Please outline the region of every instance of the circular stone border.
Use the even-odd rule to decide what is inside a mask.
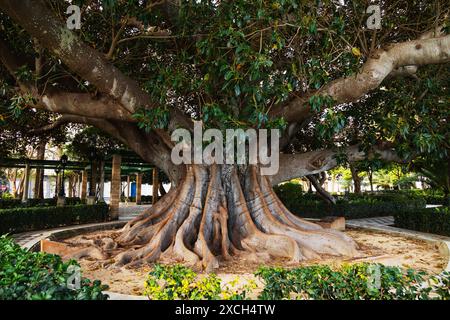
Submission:
[[[116,229],[123,227],[128,221],[114,221],[112,222],[72,226],[55,229],[45,230],[12,235],[14,239],[30,237],[30,240],[19,244],[28,250],[33,251],[40,251],[40,241],[45,239],[52,240],[61,240],[87,233],[98,231]],[[425,233],[404,229],[387,226],[376,226],[369,224],[359,223],[355,223],[351,221],[346,221],[346,226],[352,229],[356,228],[365,230],[374,231],[403,236],[407,238],[416,239],[437,245],[440,252],[447,260],[447,265],[444,270],[450,272],[450,238],[443,236]],[[148,300],[146,296],[129,295],[106,291],[104,292],[109,295],[109,300]]]

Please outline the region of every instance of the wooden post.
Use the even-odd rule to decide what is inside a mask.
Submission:
[[[136,204],[141,204],[142,200],[142,194],[141,196],[142,188],[142,180],[143,174],[141,173],[137,173],[136,176]]]
[[[113,155],[112,162],[112,173],[111,182],[110,205],[110,216],[112,220],[117,220],[119,216],[119,207],[121,196],[121,155]]]
[[[153,173],[152,178],[153,176],[152,189],[152,204],[155,204],[158,200],[159,181],[158,169],[155,166],[153,169]]]
[[[81,191],[81,195],[80,196],[82,200],[86,199],[87,193],[87,185],[88,175],[86,170],[83,170],[82,173]]]

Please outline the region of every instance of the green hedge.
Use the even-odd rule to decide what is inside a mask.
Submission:
[[[49,198],[45,199],[28,199],[25,203],[20,199],[0,199],[0,209],[25,208],[23,207],[43,207],[56,206],[57,202],[57,198]],[[82,200],[77,197],[70,198],[66,197],[66,205],[74,205],[81,204]]]
[[[4,209],[0,210],[0,234],[9,233],[13,233],[52,228],[69,225],[98,222],[105,221],[108,216],[108,205],[103,203],[94,205],[79,205],[59,207],[36,207],[24,208]]]
[[[327,216],[343,216],[350,219],[393,215],[395,212],[425,209],[426,203],[423,197],[410,197],[401,193],[388,193],[366,194],[361,195],[351,194],[343,196],[336,196],[337,202],[334,206],[324,202],[319,196],[314,193],[302,193],[299,185],[291,183],[287,183],[282,185],[275,187],[275,191],[280,199],[291,212],[301,217],[320,218]]]
[[[102,285],[100,281],[91,281],[85,278],[81,278],[79,287],[70,279],[79,266],[74,260],[63,262],[60,256],[49,254],[31,252],[23,249],[11,239],[1,235],[0,240],[0,300],[105,300],[109,297],[101,292],[107,289],[107,286]],[[70,286],[75,284],[73,288]]]
[[[410,269],[405,270],[394,266],[385,266],[381,264],[360,263],[356,264],[344,264],[339,267],[331,267],[327,265],[315,265],[296,268],[290,270],[277,267],[261,267],[256,271],[255,276],[261,279],[264,286],[262,290],[258,290],[258,299],[267,300],[294,299],[317,300],[416,300],[437,299],[448,300],[450,296],[450,273],[445,271],[438,275],[431,276],[423,272]],[[150,299],[161,300],[214,300],[221,299],[239,300],[248,299],[258,286],[252,279],[245,284],[240,284],[237,278],[225,284],[221,283],[221,279],[212,273],[205,277],[201,277],[191,269],[180,265],[161,265],[157,264],[150,273],[145,284],[145,293]]]
[[[424,209],[416,211],[404,212],[399,212],[395,214],[395,226],[406,229],[442,235],[446,236],[450,236],[450,207],[443,207],[441,208],[432,208]]]
[[[261,299],[268,300],[291,299],[324,300],[418,300],[439,299],[446,300],[450,299],[450,273],[444,271],[439,275],[430,277],[424,272],[410,269],[404,270],[394,266],[387,266],[380,264],[358,263],[360,264],[344,265],[336,269],[326,265],[316,265],[297,268],[289,270],[282,268],[262,267],[255,274],[263,280],[264,288],[259,297]],[[427,283],[426,287],[421,285]]]
[[[152,196],[141,196],[141,203],[152,203]],[[136,197],[128,197],[122,196],[121,199],[122,202],[125,202],[127,200],[130,202],[136,202]]]

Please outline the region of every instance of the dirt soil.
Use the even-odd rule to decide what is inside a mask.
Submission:
[[[391,266],[398,266],[404,268],[411,268],[426,271],[432,275],[440,272],[446,267],[446,257],[440,253],[437,245],[414,239],[378,232],[355,229],[344,231],[359,244],[361,256],[351,259],[345,259],[334,257],[327,257],[319,261],[308,261],[307,263],[289,264],[285,261],[277,260],[264,264],[272,266],[295,267],[316,264],[328,264],[336,267],[339,263],[376,262]],[[81,259],[79,262],[83,271],[83,276],[92,279],[97,279],[108,285],[110,291],[126,294],[141,295],[144,289],[144,284],[148,273],[151,269],[151,266],[142,267],[137,269],[122,268],[118,269],[103,267],[102,263],[89,259]],[[215,271],[221,279],[224,287],[237,278],[238,287],[245,285],[250,280],[255,281],[260,289],[262,284],[253,274],[260,264],[253,261],[240,258],[227,262]],[[63,241],[67,245],[81,247],[86,240],[101,237],[114,237],[111,231],[102,231],[70,238]],[[255,298],[258,290],[254,292]]]

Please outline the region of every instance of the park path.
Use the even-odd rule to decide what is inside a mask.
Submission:
[[[79,227],[80,228],[86,228],[93,227],[101,225],[108,226],[113,226],[122,224],[133,219],[138,215],[147,209],[151,207],[151,205],[137,205],[134,203],[121,203],[119,210],[119,221],[117,221],[98,223],[86,224],[74,226],[69,226],[57,228],[27,232],[16,234],[11,235],[19,245],[28,249],[30,249],[33,244],[40,239],[44,239],[45,238],[52,233],[62,231],[68,230]]]
[[[379,227],[380,226],[393,226],[394,224],[394,217],[392,216],[386,216],[382,217],[365,218],[359,219],[353,219],[347,220],[346,224],[359,227],[375,226]]]
[[[136,205],[136,203],[120,203],[119,210],[119,221],[128,221],[133,219],[140,214],[151,207],[153,205]]]

